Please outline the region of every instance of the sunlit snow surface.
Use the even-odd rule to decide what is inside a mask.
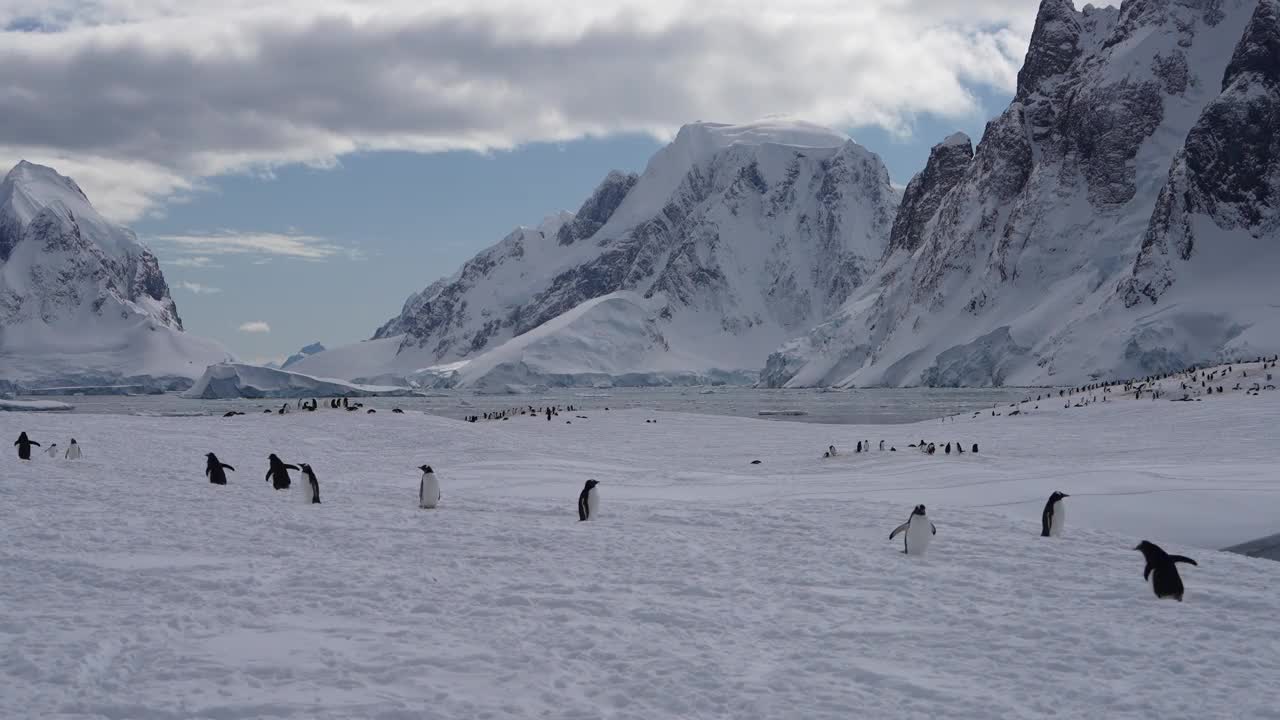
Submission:
[[[70,414],[0,414],[0,438],[82,444],[84,459],[18,461],[12,447],[0,459],[0,714],[6,718],[1173,718],[1280,718],[1279,563],[1207,550],[1276,531],[1280,494],[1274,467],[1280,392],[1183,403],[1128,400],[1068,409],[1046,401],[1040,411],[894,426],[824,426],[631,410],[471,424],[420,414],[320,412],[233,417],[164,418]],[[1143,537],[1200,561],[1182,569],[1186,602],[1157,601],[1142,580],[1142,556],[1131,549]],[[298,474],[292,491],[275,492],[263,480],[268,452],[315,466],[323,505],[303,505]],[[939,531],[926,557],[908,559],[887,535],[921,502]],[[1064,538],[1039,538],[1039,512],[1053,488],[1072,494]],[[442,508],[417,510],[418,465],[429,463],[442,478]],[[575,499],[588,476],[602,480],[599,519],[577,523]],[[980,444],[980,454],[924,456],[906,446],[917,439]],[[203,454],[212,451],[237,469],[224,488],[205,482]],[[883,439],[899,451],[854,455],[856,441]],[[842,455],[820,459],[833,442]]]

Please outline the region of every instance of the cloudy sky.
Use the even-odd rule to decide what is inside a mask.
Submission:
[[[222,0],[0,0],[0,162],[7,167],[22,158],[51,165],[76,179],[101,211],[131,226],[157,251],[189,331],[219,339],[246,360],[279,357],[315,340],[331,345],[361,340],[397,311],[403,300],[519,224],[533,224],[556,209],[574,209],[609,169],[641,170],[651,153],[685,121],[740,122],[784,114],[839,128],[884,157],[896,182],[905,183],[922,164],[930,145],[958,128],[978,139],[983,125],[1010,98],[1038,4],[1033,0],[695,0],[467,0]]]

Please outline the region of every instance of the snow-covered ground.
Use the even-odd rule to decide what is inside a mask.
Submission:
[[[1210,550],[1277,531],[1280,488],[1273,469],[1280,394],[1207,396],[1201,403],[1116,399],[1079,408],[1048,401],[1020,412],[891,426],[796,425],[738,418],[602,410],[471,424],[418,414],[299,413],[211,419],[0,413],[0,437],[82,444],[84,459],[18,461],[11,447],[0,459],[0,715],[10,718],[940,718],[1278,718],[1280,564]],[[1200,562],[1183,568],[1186,602],[1157,601],[1142,580],[1142,556],[1131,549],[1143,537]],[[263,479],[268,452],[316,467],[323,505],[304,505],[299,490],[275,493]],[[887,535],[921,502],[939,530],[926,558],[906,558]],[[1053,488],[1072,494],[1065,538],[1039,538],[1039,512]],[[432,464],[442,480],[443,506],[434,512],[416,509],[417,465]],[[577,523],[575,498],[587,477],[602,480],[599,520]],[[919,439],[980,444],[980,454],[925,456],[906,446]],[[203,454],[211,450],[238,469],[224,488],[205,483]],[[856,441],[882,439],[899,451],[853,454]],[[842,455],[820,459],[831,442]]]

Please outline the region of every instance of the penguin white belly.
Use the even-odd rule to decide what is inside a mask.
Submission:
[[[1061,537],[1065,522],[1065,510],[1064,503],[1059,501],[1055,506],[1050,523],[1050,536],[1055,537]]]
[[[589,491],[587,499],[588,517],[590,519],[595,519],[596,517],[599,501],[598,491],[595,487]]]
[[[69,448],[66,455],[66,459],[79,459],[81,456],[81,452],[78,447],[72,446],[74,447]]]
[[[313,496],[313,491],[309,481],[306,477],[302,477],[301,482],[295,483],[301,490],[301,496],[305,504],[312,504]]]
[[[420,508],[427,509],[437,508],[440,497],[440,491],[438,481],[432,473],[431,475],[424,475],[420,484]]]
[[[56,445],[50,447],[47,451],[46,449],[46,454],[51,457],[55,457],[58,453],[58,449]]]
[[[931,525],[929,521],[923,518],[918,520],[913,517],[906,532],[906,550],[908,555],[924,555],[932,537]]]

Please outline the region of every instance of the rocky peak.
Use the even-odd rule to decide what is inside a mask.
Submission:
[[[1067,71],[1080,55],[1080,14],[1076,12],[1071,0],[1043,0],[1039,8],[1029,46],[1023,65],[1018,74],[1016,100],[1021,100],[1038,91],[1045,80]]]
[[[627,194],[640,178],[638,174],[612,171],[583,204],[572,220],[561,226],[557,234],[558,245],[565,246],[590,237],[604,225],[626,198]]]
[[[888,252],[899,250],[914,252],[921,244],[926,223],[933,217],[947,192],[961,179],[974,154],[970,138],[965,133],[955,133],[931,149],[925,168],[913,177],[906,188],[891,230]]]
[[[1275,0],[1259,0],[1258,5],[1224,73],[1223,90],[1227,89],[1238,76],[1247,73],[1256,74],[1258,81],[1273,87],[1280,84],[1280,3]]]

